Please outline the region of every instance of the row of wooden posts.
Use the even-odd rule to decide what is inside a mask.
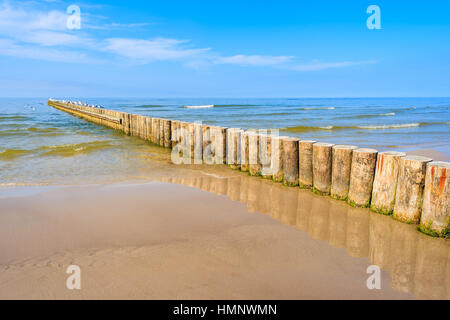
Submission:
[[[227,164],[232,168],[279,182],[292,187],[310,188],[315,193],[346,201],[352,206],[361,207],[370,207],[373,211],[392,216],[396,219],[408,223],[419,223],[419,230],[429,235],[446,237],[450,236],[450,208],[449,204],[450,182],[450,163],[435,161],[426,157],[407,155],[396,151],[377,152],[377,150],[345,145],[336,145],[291,137],[279,136],[272,131],[262,130],[246,130],[157,118],[104,109],[71,104],[50,100],[49,105],[96,123],[121,130],[126,134],[136,136],[166,148],[172,148],[172,160],[176,163],[188,163]]]

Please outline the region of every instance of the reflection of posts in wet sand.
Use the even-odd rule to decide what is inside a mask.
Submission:
[[[392,279],[392,287],[397,290],[405,292],[413,292],[414,288],[415,266],[417,251],[417,234],[415,229],[410,227],[409,225],[396,223],[394,230],[392,233],[390,253],[390,272]]]
[[[369,216],[366,212],[357,208],[349,207],[347,209],[347,230],[346,245],[347,251],[350,256],[357,257],[367,257],[369,249]]]
[[[235,201],[239,201],[246,204],[249,212],[256,212],[268,215],[286,225],[295,225],[297,229],[307,232],[312,238],[326,240],[331,246],[346,248],[349,255],[355,257],[368,257],[371,264],[377,265],[390,273],[392,280],[392,287],[400,291],[413,293],[420,298],[450,299],[450,244],[448,240],[431,238],[416,232],[414,225],[400,224],[386,216],[347,206],[343,203],[314,195],[305,190],[292,188],[288,190],[281,185],[265,180],[242,175],[230,178],[198,177],[160,179],[160,181],[181,184],[193,187],[220,195],[225,195]]]
[[[370,243],[369,248],[369,260],[374,264],[386,270],[389,266],[390,250],[392,234],[392,220],[385,216],[377,214],[370,214],[370,220],[369,239]]]
[[[446,295],[446,289],[445,285],[447,257],[450,250],[449,246],[443,240],[435,241],[436,239],[429,238],[425,236],[420,236],[418,240],[417,253],[417,257],[415,269],[415,281],[414,294],[420,298],[424,297],[436,299],[443,299]]]
[[[328,239],[329,244],[334,247],[341,248],[346,248],[347,224],[347,211],[348,207],[341,204],[340,202],[335,205],[330,206],[329,222]]]
[[[290,226],[294,226],[296,223],[297,208],[298,194],[297,190],[284,190],[281,193],[281,210],[279,211],[280,215],[280,223]]]
[[[280,220],[281,216],[281,212],[282,194],[283,190],[282,189],[279,185],[274,185],[271,190],[270,195],[270,214],[273,219],[275,219]]]
[[[241,177],[240,198],[240,202],[245,204],[246,202],[247,204],[249,185],[249,179],[248,179],[245,177]]]
[[[247,203],[248,211],[251,212],[257,212],[258,206],[258,198],[260,197],[262,181],[259,179],[248,179],[248,198]]]
[[[259,195],[258,200],[258,204],[257,211],[263,214],[269,214],[270,216],[271,208],[271,200],[272,184],[268,184],[264,181],[261,181],[261,191],[262,191]]]
[[[228,181],[227,196],[233,201],[240,201],[240,189],[241,181],[239,177],[235,177],[237,178],[229,178]]]
[[[329,211],[329,203],[320,198],[316,196],[312,198],[312,210],[311,208],[312,213],[309,220],[308,228],[308,232],[312,238],[317,239],[324,240],[328,240],[328,233]]]
[[[311,195],[308,193],[304,192],[301,190],[298,194],[297,218],[296,221],[296,228],[302,231],[307,231],[308,229],[310,216],[312,211],[311,208],[312,208]]]

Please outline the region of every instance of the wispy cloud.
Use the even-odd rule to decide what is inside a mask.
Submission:
[[[11,40],[0,38],[0,55],[3,55],[16,57],[41,60],[55,62],[63,62],[91,64],[95,63],[96,64],[102,63],[102,61],[91,57],[83,53],[71,50],[66,50],[44,47],[40,47],[24,44],[18,44]]]
[[[294,57],[290,56],[275,56],[253,55],[245,55],[239,54],[241,55],[236,55],[227,57],[223,57],[216,60],[216,63],[244,65],[259,66],[276,65],[285,63],[290,61]]]
[[[370,61],[354,61],[332,62],[328,63],[320,62],[315,62],[308,64],[296,65],[291,68],[292,70],[301,71],[316,71],[333,68],[341,68],[365,64],[372,64],[377,62],[373,60],[368,60]]]
[[[157,38],[149,40],[122,38],[111,38],[105,40],[105,50],[127,58],[144,62],[167,60],[178,60],[197,56],[209,50],[209,48],[193,49],[185,46],[190,41],[184,40],[162,38]]]

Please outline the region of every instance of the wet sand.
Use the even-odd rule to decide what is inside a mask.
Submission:
[[[414,155],[428,157],[436,161],[450,161],[450,158],[445,153],[432,149],[419,149],[421,150],[417,150],[407,151],[406,154],[410,155]]]
[[[394,299],[427,298],[450,299],[450,246],[448,240],[431,238],[417,232],[413,226],[400,223],[388,217],[371,213],[367,210],[353,208],[341,202],[314,195],[310,191],[284,187],[266,180],[233,172],[232,176],[222,177],[200,174],[184,177],[160,177],[154,183],[45,188],[10,191],[0,190],[0,299],[282,299]],[[80,266],[82,274],[82,290],[66,289],[66,268],[72,264]],[[368,290],[366,269],[371,263],[382,267],[381,290]]]

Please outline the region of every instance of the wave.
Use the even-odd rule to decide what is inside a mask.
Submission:
[[[1,152],[0,153],[0,160],[3,161],[11,161],[17,158],[30,153],[30,151],[29,150],[15,149],[7,149]]]
[[[193,109],[199,109],[208,108],[212,108],[215,106],[213,105],[200,105],[198,106],[184,106],[184,108]]]
[[[213,105],[216,107],[252,107],[257,106],[259,105],[249,104],[220,104],[222,105],[218,104],[220,105]]]
[[[357,128],[363,129],[367,129],[371,130],[376,129],[388,129],[403,128],[418,127],[422,124],[420,123],[409,123],[405,124],[401,124],[383,125],[375,125],[361,126],[357,126]]]
[[[78,155],[91,153],[99,150],[106,149],[112,147],[112,144],[108,141],[94,141],[94,142],[71,144],[60,145],[52,146],[43,146],[38,148],[38,150],[43,152],[42,155],[45,156],[54,156],[69,157]]]
[[[307,107],[303,108],[299,108],[299,110],[333,110],[336,108],[334,107]]]
[[[450,124],[449,122],[423,122],[421,123],[414,123],[398,124],[376,125],[347,126],[332,126],[334,125],[326,126],[300,126],[288,127],[281,129],[286,131],[300,133],[300,132],[323,131],[347,130],[350,129],[359,130],[357,129],[372,130],[395,129],[409,128],[434,125]]]
[[[393,112],[388,113],[378,114],[373,114],[359,115],[352,117],[355,118],[371,118],[376,117],[389,116],[393,116],[397,113]]]

